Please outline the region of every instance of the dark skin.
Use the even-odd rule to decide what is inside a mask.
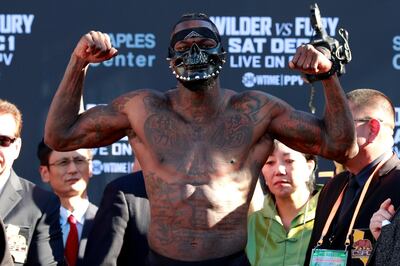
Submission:
[[[301,152],[317,154],[343,163],[357,152],[352,117],[337,77],[333,76],[324,82],[327,105],[323,119],[293,109],[285,102],[263,92],[251,91],[240,93],[220,88],[218,77],[208,82],[199,90],[193,91],[184,86],[190,86],[190,82],[178,83],[176,89],[163,93],[150,90],[139,90],[122,95],[106,106],[98,106],[78,115],[87,65],[92,62],[100,62],[112,58],[116,53],[107,35],[100,32],[90,32],[82,37],[76,47],[51,105],[46,123],[45,142],[56,150],[72,150],[81,147],[96,147],[108,145],[127,135],[143,170],[151,207],[151,223],[148,237],[150,246],[154,251],[169,258],[186,261],[198,261],[227,256],[244,249],[246,244],[247,224],[247,212],[258,175],[264,163],[272,151],[274,138]],[[311,46],[299,47],[290,66],[305,73],[324,73],[330,69],[331,63],[324,55]],[[212,28],[208,22],[194,20],[179,23],[174,31],[199,26]],[[194,43],[201,45],[212,45],[209,39],[196,38],[174,45],[180,49]]]

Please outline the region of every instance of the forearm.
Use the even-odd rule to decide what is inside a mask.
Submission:
[[[79,137],[78,133],[72,134],[74,126],[78,118],[79,113],[84,81],[88,64],[87,62],[72,55],[62,80],[51,103],[45,126],[45,140],[48,145],[54,148],[63,148],[70,144],[72,144],[75,138]]]
[[[358,151],[358,147],[356,143],[354,123],[350,109],[344,92],[336,75],[336,74],[322,81],[324,88],[326,105],[324,115],[324,120],[326,140],[326,149],[332,152],[332,157],[338,162],[342,163],[356,155]]]

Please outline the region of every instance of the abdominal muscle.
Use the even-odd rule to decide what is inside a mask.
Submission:
[[[242,250],[245,248],[247,236],[247,222],[249,182],[242,179],[241,182],[236,182],[231,179],[227,182],[215,181],[208,184],[173,184],[164,182],[161,178],[152,177],[147,179],[146,187],[149,196],[151,208],[151,221],[148,238],[150,247],[159,254],[173,259],[187,261],[199,261],[227,256]]]

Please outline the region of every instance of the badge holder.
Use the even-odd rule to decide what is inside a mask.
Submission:
[[[390,157],[381,161],[374,170],[369,177],[364,186],[359,199],[355,210],[347,233],[344,250],[337,250],[321,249],[325,235],[326,235],[343,199],[344,192],[348,184],[343,188],[332,209],[329,215],[324,227],[320,238],[315,248],[312,250],[310,262],[310,266],[347,266],[348,251],[350,244],[350,238],[355,222],[357,216],[369,186],[375,174],[381,167]]]

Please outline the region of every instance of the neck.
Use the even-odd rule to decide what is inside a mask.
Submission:
[[[308,189],[309,188],[305,188],[300,191],[299,189],[287,197],[276,197],[276,204],[279,215],[281,218],[284,227],[287,232],[290,228],[290,224],[297,215],[301,209],[308,201],[310,197],[310,193]]]
[[[0,179],[3,180],[7,179],[10,175],[11,174],[11,170],[10,168],[6,168],[0,175]]]
[[[214,79],[195,90],[187,89],[190,84],[186,83],[178,83],[178,95],[176,109],[179,109],[184,117],[195,121],[200,122],[204,120],[208,120],[216,115],[221,108],[224,99],[223,92],[219,86],[219,82],[218,78]]]
[[[86,194],[84,195],[79,195],[71,197],[60,197],[61,206],[62,206],[66,209],[72,212],[80,206],[82,205],[82,201],[83,203],[86,199]]]
[[[345,168],[352,173],[356,175],[357,174],[369,164],[372,162],[384,153],[390,151],[386,151],[382,149],[374,149],[366,147],[364,148],[360,148],[359,153],[353,158],[349,160],[345,163]]]

